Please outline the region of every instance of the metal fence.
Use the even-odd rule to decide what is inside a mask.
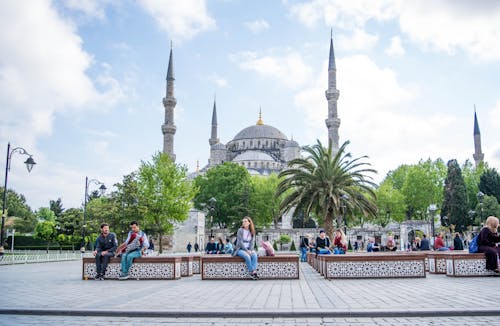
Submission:
[[[91,251],[83,254],[79,252],[75,251],[35,251],[35,250],[17,251],[17,250],[13,252],[5,252],[0,258],[0,265],[20,264],[31,263],[56,262],[55,261],[79,260],[83,257],[92,257]]]

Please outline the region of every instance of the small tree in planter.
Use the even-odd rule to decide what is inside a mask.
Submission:
[[[285,244],[285,245],[291,242],[291,238],[290,236],[286,234],[282,234],[281,236],[280,234],[280,238],[279,240],[281,249],[279,250],[283,250],[283,244]]]
[[[292,239],[291,248],[290,246],[290,251],[296,251],[297,250],[295,244],[293,240]]]
[[[277,242],[275,241],[273,241],[273,247],[275,251],[278,251]]]

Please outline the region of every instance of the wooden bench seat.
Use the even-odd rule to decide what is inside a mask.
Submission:
[[[499,275],[486,269],[486,261],[484,253],[475,253],[473,254],[465,252],[460,253],[448,253],[444,255],[446,262],[446,276],[460,277],[483,276],[494,276]]]
[[[201,276],[202,280],[226,280],[230,279],[237,280],[241,280],[250,279],[247,266],[242,258],[228,255],[203,255],[201,258]],[[258,257],[258,274],[261,279],[299,279],[299,259],[298,255],[279,255],[273,256],[268,256]]]
[[[426,277],[425,268],[425,253],[415,252],[391,252],[389,253],[381,252],[379,253],[350,253],[342,255],[318,255],[317,261],[319,261],[317,270],[321,272],[327,279],[350,278],[411,278]]]
[[[129,272],[130,279],[149,279],[153,280],[166,279],[179,279],[181,276],[181,256],[171,257],[158,256],[156,257],[143,257],[135,258]],[[82,279],[94,279],[96,276],[96,271],[95,258],[82,258]],[[108,279],[116,279],[120,276],[121,258],[111,258],[106,271],[105,278]]]

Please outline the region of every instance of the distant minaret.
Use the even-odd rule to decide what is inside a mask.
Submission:
[[[481,136],[476,113],[476,109],[474,109],[474,144],[475,152],[473,155],[473,157],[475,161],[475,165],[478,166],[482,161],[483,163],[484,155],[481,149]]]
[[[337,152],[339,148],[339,132],[338,132],[341,120],[338,118],[337,105],[337,101],[339,97],[339,91],[336,87],[336,68],[333,44],[333,38],[331,34],[330,51],[329,55],[328,76],[328,88],[325,92],[326,97],[328,102],[328,117],[325,121],[326,125],[328,129],[328,140],[331,145],[334,152]]]
[[[218,128],[217,119],[216,100],[214,96],[214,101],[212,117],[211,133],[211,137],[209,140],[209,142],[210,146],[214,145],[220,142],[219,138],[217,138],[217,126]]]
[[[173,151],[174,139],[174,135],[176,131],[176,127],[174,124],[174,109],[176,105],[176,100],[174,96],[174,77],[173,66],[172,43],[171,45],[166,82],[166,95],[163,99],[163,104],[165,108],[165,122],[162,126],[162,132],[164,136],[163,149],[163,153],[168,154],[174,162],[175,160],[175,155]]]

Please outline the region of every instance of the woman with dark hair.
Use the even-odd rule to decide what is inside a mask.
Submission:
[[[485,225],[480,232],[477,243],[478,243],[478,252],[485,253],[486,259],[486,269],[493,271],[496,273],[500,273],[500,270],[498,264],[498,257],[500,254],[500,249],[497,244],[500,242],[500,237],[498,233],[499,219],[494,216],[489,216],[486,220]]]
[[[247,216],[242,219],[242,225],[239,229],[237,233],[237,240],[236,244],[234,248],[233,256],[238,256],[244,259],[249,271],[250,277],[255,280],[259,278],[257,274],[257,266],[258,262],[257,253],[253,249],[255,245],[255,236],[256,234],[254,225],[252,219]]]

